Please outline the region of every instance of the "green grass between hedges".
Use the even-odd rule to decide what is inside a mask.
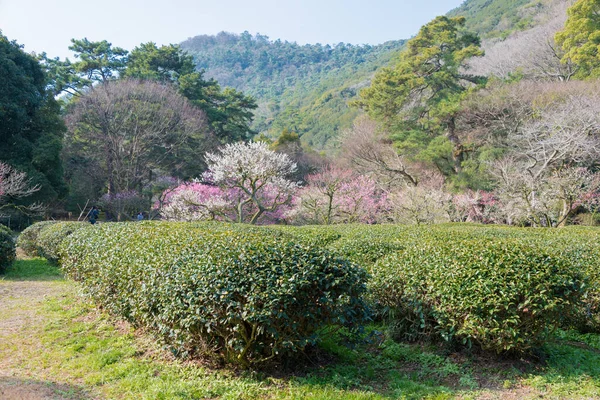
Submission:
[[[65,398],[80,398],[101,397],[113,399],[189,399],[206,398],[245,399],[264,398],[287,399],[340,399],[421,398],[442,399],[459,397],[464,399],[486,396],[521,398],[595,398],[600,396],[600,335],[582,335],[571,332],[559,332],[557,339],[545,347],[546,364],[515,360],[494,360],[489,357],[456,353],[445,354],[435,347],[400,344],[385,340],[379,343],[381,327],[368,327],[367,334],[368,340],[353,347],[338,344],[339,340],[327,341],[321,345],[331,355],[326,362],[313,359],[313,365],[297,373],[275,374],[221,370],[173,359],[149,337],[100,313],[77,295],[75,284],[63,281],[58,289],[39,303],[28,304],[29,295],[20,300],[24,306],[35,309],[40,321],[0,340],[0,357],[3,368],[35,380],[70,387],[59,392]],[[30,281],[62,280],[57,269],[38,259],[18,260],[8,271],[0,285],[0,289],[9,289],[11,285],[22,285]],[[57,285],[53,282],[36,282],[35,285]]]
[[[62,274],[60,270],[57,266],[52,265],[46,260],[42,258],[32,258],[28,259],[17,259],[7,270],[1,277],[7,280],[35,281],[58,280],[62,280]]]

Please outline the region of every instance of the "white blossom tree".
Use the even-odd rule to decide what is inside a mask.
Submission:
[[[38,214],[43,212],[45,208],[42,204],[36,203],[25,206],[18,205],[14,201],[27,197],[40,190],[40,185],[33,185],[27,177],[26,173],[17,170],[8,164],[0,161],[0,211],[12,209],[20,211],[27,214]]]
[[[236,190],[239,195],[230,197],[235,215],[235,222],[255,224],[266,213],[275,214],[283,206],[291,203],[293,194],[299,186],[297,182],[290,181],[287,177],[295,172],[297,167],[288,155],[274,152],[264,142],[255,142],[229,144],[221,148],[218,153],[207,153],[205,159],[209,169],[204,175],[204,180],[219,187],[225,191]]]
[[[201,182],[188,182],[180,185],[173,189],[165,191],[163,203],[160,209],[160,213],[163,218],[168,220],[181,221],[224,220],[234,222],[233,202],[228,192],[224,192],[221,188],[200,183]]]

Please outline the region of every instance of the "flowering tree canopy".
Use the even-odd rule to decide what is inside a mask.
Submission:
[[[209,170],[204,174],[204,179],[226,191],[237,188],[238,194],[231,198],[235,211],[235,221],[241,223],[246,222],[254,225],[265,212],[276,212],[278,208],[291,202],[293,194],[299,185],[285,178],[296,171],[296,164],[285,154],[276,153],[268,148],[267,144],[260,142],[241,143],[229,144],[221,148],[218,153],[207,153],[205,157]]]
[[[36,203],[25,206],[21,206],[14,203],[14,201],[31,195],[40,190],[40,186],[31,184],[25,172],[21,172],[15,169],[10,165],[0,161],[0,210],[7,209],[15,209],[28,214],[38,214],[44,211],[45,207],[41,203]]]
[[[263,142],[229,144],[223,147],[215,154],[208,152],[205,156],[209,169],[203,176],[203,182],[190,182],[179,186],[166,196],[162,214],[167,219],[190,221],[212,219],[251,224],[273,222],[283,218],[299,185],[285,178],[296,171],[296,166],[286,154],[279,154],[269,149]]]
[[[319,173],[307,176],[308,185],[299,192],[296,211],[298,221],[316,224],[349,223],[357,222],[373,223],[383,216],[387,207],[387,197],[382,191],[378,189],[375,181],[367,175],[356,175],[353,171],[333,166],[329,166]]]
[[[187,222],[205,220],[233,220],[234,217],[233,212],[232,203],[225,192],[221,188],[197,182],[187,182],[176,187],[176,188],[165,191],[162,209],[159,211],[164,218],[170,220],[183,221]]]
[[[452,199],[453,220],[461,222],[492,223],[501,223],[505,221],[501,217],[500,204],[498,197],[495,193],[478,190],[476,191],[468,190],[463,193],[455,194]]]

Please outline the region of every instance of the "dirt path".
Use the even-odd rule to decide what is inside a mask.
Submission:
[[[62,296],[69,288],[67,283],[61,279],[41,281],[15,280],[0,280],[0,400],[74,399],[80,398],[72,388],[67,385],[50,381],[43,381],[37,380],[25,369],[21,367],[24,355],[21,347],[25,343],[44,350],[33,333],[45,322],[44,314],[40,311],[42,303],[50,297]]]
[[[0,341],[4,337],[23,330],[28,327],[40,322],[44,317],[37,311],[39,306],[47,296],[58,296],[62,293],[64,293],[65,287],[64,283],[57,284],[57,281],[0,281],[0,303],[2,307],[0,314]]]

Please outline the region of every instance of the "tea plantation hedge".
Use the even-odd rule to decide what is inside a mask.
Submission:
[[[420,227],[396,225],[284,226],[254,227],[223,224],[146,222],[88,226],[71,234],[69,225],[53,228],[56,236],[41,230],[34,247],[54,237],[53,243],[62,243],[59,254],[63,268],[70,277],[82,282],[89,294],[102,306],[140,326],[154,330],[182,354],[216,354],[228,361],[248,365],[277,355],[293,353],[318,340],[319,329],[330,324],[361,325],[367,309],[376,311],[374,317],[388,323],[395,337],[412,340],[445,340],[451,343],[476,345],[497,352],[526,352],[540,345],[557,326],[600,333],[600,230],[596,228],[534,229],[457,224]],[[54,245],[44,245],[50,257],[56,257]]]
[[[451,242],[426,241],[379,260],[373,271],[372,294],[382,305],[394,310],[394,316],[404,337],[438,336],[448,341],[476,342],[481,348],[499,353],[509,351],[524,352],[543,344],[549,332],[575,313],[583,295],[584,275],[575,269],[569,258],[546,246],[524,243],[514,239],[470,239]]]
[[[208,224],[162,223],[136,223],[104,224],[76,231],[63,242],[61,264],[67,275],[82,283],[90,295],[105,308],[159,334],[179,352],[185,354],[218,355],[227,361],[246,366],[298,351],[317,341],[319,329],[329,325],[340,324],[352,327],[360,326],[365,316],[365,308],[361,299],[366,287],[366,272],[348,261],[335,257],[327,251],[292,236],[266,229]]]
[[[522,352],[540,344],[555,327],[576,328],[585,332],[600,332],[600,228],[572,227],[557,229],[538,229],[468,224],[445,224],[423,227],[396,225],[346,225],[322,227],[330,235],[339,234],[339,239],[322,243],[331,251],[366,268],[373,276],[369,284],[368,297],[379,317],[391,323],[395,334],[404,339],[431,339],[440,338],[455,342],[475,343],[492,350]],[[519,312],[514,308],[527,302],[537,301],[545,305],[531,314]],[[301,237],[316,228],[312,227],[278,228]],[[477,296],[481,287],[496,288],[504,293],[495,297]],[[510,298],[517,303],[505,309],[490,308],[490,302],[502,304]],[[469,328],[470,321],[481,320],[479,331]],[[458,299],[470,299],[472,308],[458,308],[467,305]],[[546,284],[550,290],[543,292],[545,299],[539,298],[538,289],[543,291]],[[505,275],[495,275],[490,273],[503,268]],[[447,285],[453,278],[458,280],[452,289]],[[461,253],[462,261],[454,260]],[[481,314],[485,309],[489,314]]]
[[[15,259],[16,255],[15,241],[14,240],[12,231],[8,228],[3,225],[0,225],[0,273],[4,272],[12,263]]]
[[[90,225],[88,222],[58,222],[53,224],[49,224],[43,227],[39,232],[35,241],[35,245],[37,250],[37,254],[54,264],[58,263],[59,259],[59,247],[63,241],[65,239],[74,232]]]
[[[31,257],[41,256],[38,252],[38,237],[41,231],[45,228],[58,222],[54,221],[42,221],[29,226],[21,232],[17,239],[17,246],[23,250],[25,254]]]

